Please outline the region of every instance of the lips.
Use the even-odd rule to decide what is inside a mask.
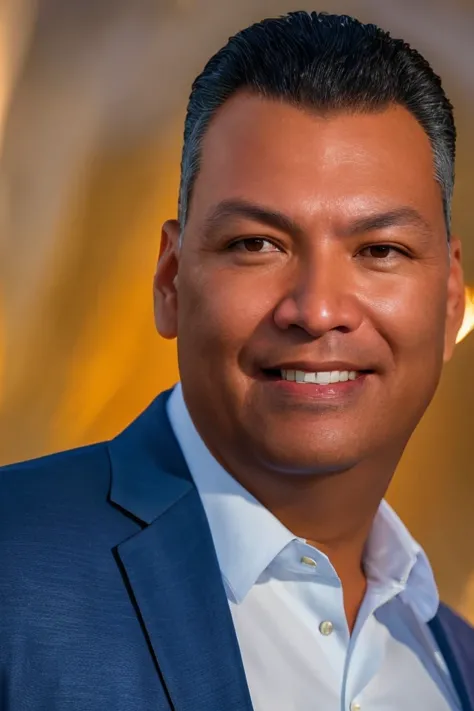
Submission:
[[[306,407],[329,407],[347,405],[356,401],[366,389],[370,374],[375,371],[363,369],[341,370],[337,369],[325,370],[303,370],[299,368],[279,368],[262,371],[259,379],[269,396],[277,398],[276,402],[280,402],[283,406],[302,404]]]

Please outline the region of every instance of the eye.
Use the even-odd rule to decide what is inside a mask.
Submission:
[[[277,252],[282,251],[270,240],[263,237],[246,237],[238,240],[232,243],[229,248],[235,251],[250,253],[264,253]]]
[[[376,244],[372,245],[369,245],[363,248],[359,253],[362,257],[368,257],[372,259],[381,260],[385,260],[392,257],[405,255],[406,256],[402,249],[397,247],[393,245],[385,244]]]

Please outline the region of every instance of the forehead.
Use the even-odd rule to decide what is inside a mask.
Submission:
[[[430,221],[444,220],[441,190],[435,179],[432,149],[427,135],[412,115],[404,107],[392,106],[376,113],[340,113],[323,116],[278,101],[242,94],[231,98],[215,115],[203,140],[200,172],[197,177],[191,202],[190,219],[198,217],[224,200],[235,198],[251,200],[280,210],[300,219],[309,219],[314,215],[331,217],[358,214],[360,210],[398,207],[401,203],[415,207]]]

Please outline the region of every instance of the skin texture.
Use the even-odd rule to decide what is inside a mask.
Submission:
[[[181,249],[177,221],[165,223],[155,282],[155,314],[158,331],[166,338],[178,338],[179,366],[185,399],[194,423],[213,455],[296,535],[307,539],[329,556],[343,582],[348,623],[351,628],[366,587],[361,561],[364,546],[376,511],[409,438],[435,392],[444,361],[450,358],[462,319],[464,299],[459,241],[452,237],[449,251],[440,188],[435,180],[431,147],[426,134],[409,112],[396,105],[374,114],[319,114],[243,93],[233,96],[216,114],[204,139],[201,168],[195,184]],[[338,361],[371,372],[342,394],[324,397],[312,386],[284,387],[261,370],[296,363],[321,365]]]

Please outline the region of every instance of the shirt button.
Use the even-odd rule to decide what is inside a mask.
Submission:
[[[350,706],[350,711],[361,711],[361,704],[357,702],[352,702]]]
[[[301,561],[301,563],[307,566],[315,568],[317,567],[317,562],[313,559],[309,557],[305,556],[302,556]]]
[[[325,636],[329,636],[333,631],[334,627],[333,623],[330,621],[323,621],[319,626],[320,633]]]

